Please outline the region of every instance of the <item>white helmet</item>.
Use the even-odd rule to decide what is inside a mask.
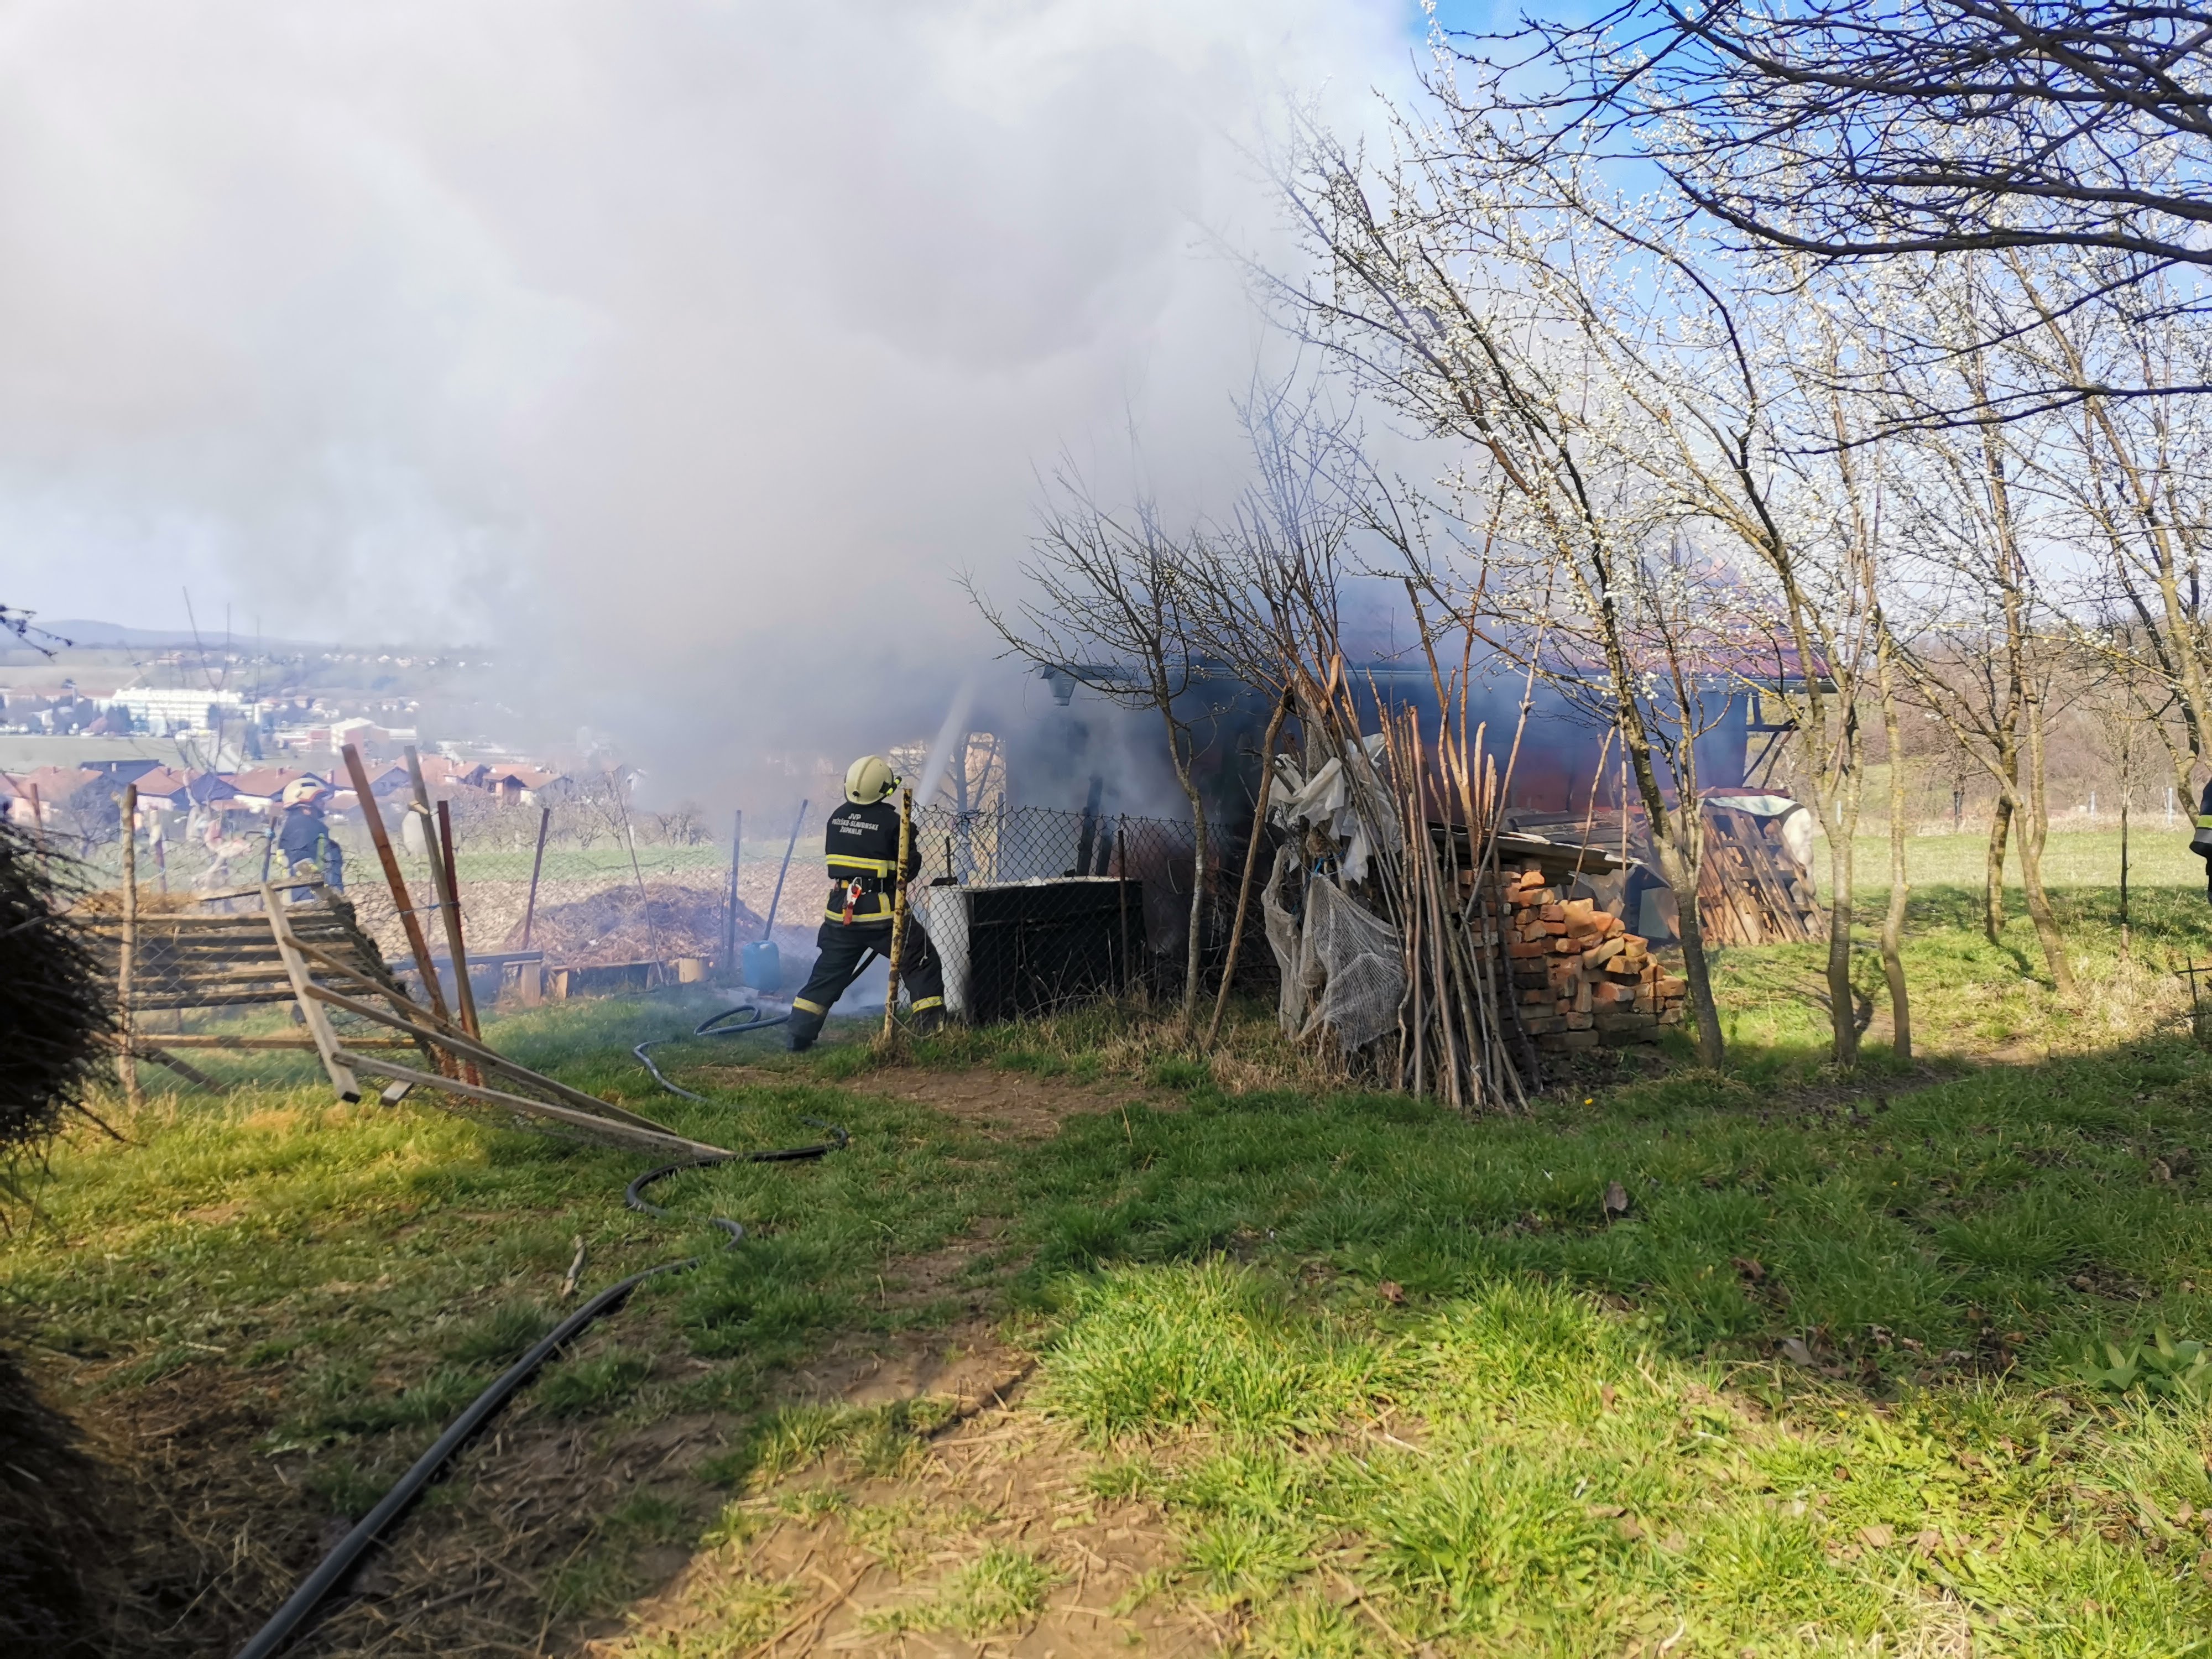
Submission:
[[[853,761],[845,775],[845,793],[849,802],[859,805],[882,800],[898,787],[900,781],[888,762],[879,756],[869,755]]]
[[[297,805],[328,793],[327,786],[314,777],[303,777],[294,781],[284,787],[282,795],[283,804],[288,805]]]

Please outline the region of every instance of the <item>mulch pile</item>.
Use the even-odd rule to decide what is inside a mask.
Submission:
[[[550,963],[580,966],[720,955],[724,934],[726,898],[711,890],[662,883],[648,883],[642,892],[635,885],[605,889],[582,898],[550,906],[541,903],[532,930],[532,947],[543,949]],[[736,918],[740,940],[759,937],[762,919],[740,902]],[[501,950],[520,950],[521,929],[518,923],[502,944]]]

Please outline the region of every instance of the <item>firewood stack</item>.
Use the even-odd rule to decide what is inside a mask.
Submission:
[[[1665,974],[1645,940],[1589,898],[1571,898],[1548,882],[1540,865],[1531,862],[1502,873],[1484,911],[1504,917],[1504,945],[1522,1024],[1542,1051],[1559,1051],[1656,1041],[1660,1026],[1683,1023],[1686,981]]]

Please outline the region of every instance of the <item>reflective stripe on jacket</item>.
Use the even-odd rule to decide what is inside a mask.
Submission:
[[[825,826],[825,862],[830,884],[824,914],[830,921],[846,923],[848,899],[852,900],[852,925],[886,922],[892,918],[900,826],[897,805],[885,801],[857,805],[847,804],[831,815]],[[919,848],[910,849],[907,873],[909,878],[921,869]]]

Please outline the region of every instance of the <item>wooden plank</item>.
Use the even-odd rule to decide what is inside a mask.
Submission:
[[[462,1000],[467,976],[458,966],[466,959],[458,943],[458,927],[452,912],[453,896],[441,856],[436,820],[422,774],[417,752],[412,744],[404,749],[416,810],[422,814],[425,849],[449,947],[449,958],[456,966],[455,1008],[463,1027],[474,1030],[466,1017],[466,1006]],[[442,1006],[434,964],[428,959],[427,953],[419,966],[426,975],[426,991],[434,1003]]]
[[[141,1012],[213,1009],[274,1005],[293,1002],[295,999],[289,984],[264,990],[242,992],[232,994],[195,994],[189,996],[143,995],[138,1000]]]
[[[270,886],[263,886],[270,930],[289,973],[295,994],[330,1079],[341,1100],[353,1103],[361,1098],[361,1089],[325,1013],[313,994],[317,990],[303,958],[290,946],[283,908]]]
[[[317,1047],[312,1036],[240,1036],[217,1033],[164,1033],[160,1036],[160,1044],[166,1047],[221,1050],[259,1051],[313,1051]],[[405,1037],[349,1037],[344,1040],[347,1048],[380,1048],[413,1049],[416,1045]],[[142,1041],[139,1051],[144,1052],[145,1045]]]
[[[391,987],[378,982],[339,963],[323,951],[302,947],[302,954],[328,969],[344,974],[357,982],[366,985],[386,1000],[403,1020],[411,1020],[429,1029],[424,1035],[424,1040],[446,1041],[463,1035],[452,1024],[451,1021],[425,1009]]]
[[[635,1126],[659,1130],[661,1127],[649,1119],[535,1072],[466,1037],[428,1030],[402,1018],[313,983],[307,994],[316,1000],[433,1043],[460,1057],[541,1088],[592,1115],[625,1120]]]
[[[210,902],[240,897],[258,896],[261,890],[258,886],[207,894],[194,894],[191,901],[197,903]],[[284,884],[288,890],[301,889],[314,891],[325,890],[325,884],[322,880],[312,878],[300,881],[288,881]]]
[[[136,1048],[137,1056],[170,1069],[207,1091],[220,1097],[228,1092],[224,1085],[161,1047],[148,1045],[142,1042]]]
[[[724,1149],[689,1139],[657,1125],[649,1127],[465,1082],[422,1073],[374,1056],[363,1055],[358,1060],[362,1069],[418,1088],[438,1090],[464,1098],[501,1106],[520,1114],[582,1128],[656,1152],[702,1158],[726,1159],[735,1156]]]

